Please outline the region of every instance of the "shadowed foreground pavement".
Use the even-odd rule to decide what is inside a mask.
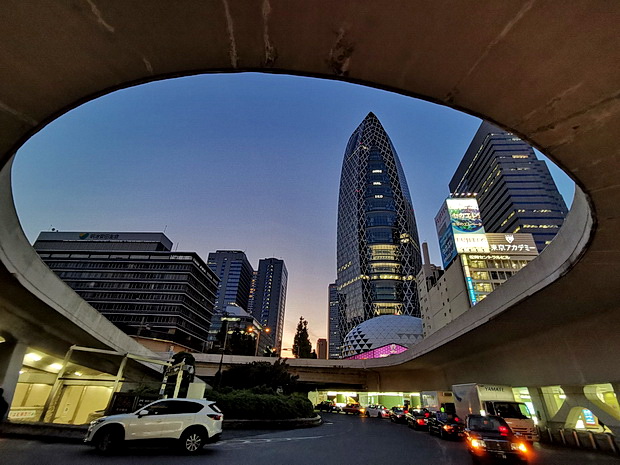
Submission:
[[[173,463],[177,465],[193,463],[270,465],[365,464],[388,463],[392,465],[419,463],[430,463],[445,465],[471,464],[471,460],[462,443],[441,440],[423,432],[415,432],[405,426],[374,418],[363,418],[334,414],[323,414],[325,423],[319,427],[284,431],[247,430],[225,431],[224,440],[216,444],[206,446],[198,456],[182,456],[172,449],[158,448],[129,448],[117,456],[103,457],[95,453],[92,448],[79,444],[55,443],[36,440],[0,438],[0,462],[4,465],[25,464],[147,464],[152,465]],[[529,464],[536,465],[549,465],[620,464],[619,458],[603,454],[536,445]]]

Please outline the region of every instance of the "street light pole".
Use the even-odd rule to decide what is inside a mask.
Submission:
[[[223,318],[228,316],[227,312],[223,312],[222,316],[222,324],[225,324],[225,334],[222,348],[221,349],[221,356],[217,373],[216,374],[216,388],[220,387],[222,374],[223,358],[225,351],[227,339],[228,331],[228,320]]]

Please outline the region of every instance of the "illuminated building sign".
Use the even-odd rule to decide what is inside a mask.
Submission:
[[[598,424],[592,412],[588,409],[582,409],[583,416],[585,420],[586,425],[594,426]]]
[[[443,265],[445,269],[462,250],[459,250],[459,240],[462,247],[469,242],[464,237],[481,236],[485,232],[480,215],[479,208],[476,199],[472,198],[449,198],[444,203],[435,218],[436,229],[438,235]],[[486,251],[478,248],[471,249],[466,247],[465,250],[470,251]],[[475,238],[470,240],[475,242]],[[485,239],[479,239],[481,242]]]
[[[485,231],[482,222],[478,205],[476,199],[472,198],[446,199],[446,204],[454,234],[484,234]]]
[[[538,255],[538,251],[532,235],[528,233],[507,234],[493,233],[487,233],[486,236],[489,246],[489,252],[496,253],[509,253],[512,255],[517,255],[521,254],[526,255]]]
[[[485,252],[489,252],[489,245],[487,238],[485,234],[454,234],[454,238],[456,249],[458,253]]]
[[[458,253],[483,253],[521,255],[537,255],[538,253],[535,243],[531,234],[527,233],[511,234],[485,233],[487,234],[454,234],[454,238],[456,249]]]

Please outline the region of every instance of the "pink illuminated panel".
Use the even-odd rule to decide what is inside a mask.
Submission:
[[[392,343],[372,350],[364,353],[348,357],[345,359],[369,359],[386,357],[392,355],[399,354],[407,350],[407,347]]]

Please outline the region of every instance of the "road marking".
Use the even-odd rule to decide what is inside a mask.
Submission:
[[[265,444],[281,442],[286,442],[303,440],[316,439],[320,439],[324,436],[313,436],[311,437],[303,437],[281,438],[259,438],[237,439],[226,440],[213,444],[215,446],[238,445],[248,445]]]

